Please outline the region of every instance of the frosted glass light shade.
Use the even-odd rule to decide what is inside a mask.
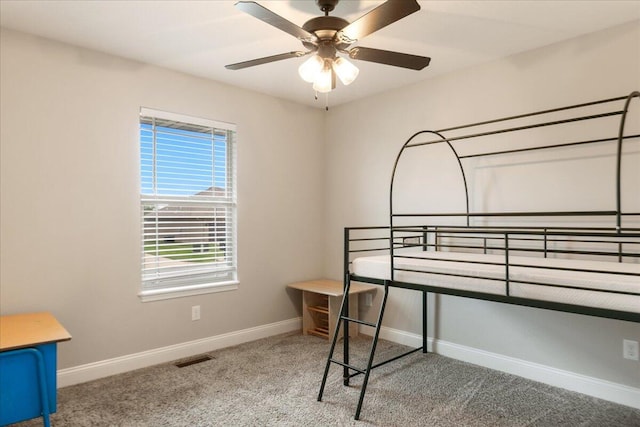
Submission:
[[[298,71],[301,78],[305,81],[311,83],[315,82],[319,74],[322,70],[324,66],[324,60],[317,55],[314,55],[301,64]]]
[[[357,77],[359,73],[359,69],[354,65],[352,63],[341,57],[338,57],[333,64],[333,68],[339,78],[344,85],[348,85],[354,81]]]
[[[323,93],[330,92],[332,89],[332,68],[329,66],[325,66],[320,72],[313,85],[313,89],[318,92]]]

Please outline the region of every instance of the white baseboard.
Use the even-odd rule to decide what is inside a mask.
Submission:
[[[640,409],[640,389],[539,364],[445,341],[428,338],[428,350],[440,355],[467,362],[529,379],[613,402]],[[412,347],[420,347],[422,343],[422,336],[383,326],[380,332],[380,338]]]
[[[58,370],[57,375],[58,387],[64,387],[158,364],[193,356],[214,350],[244,343],[271,336],[294,331],[301,330],[301,317],[211,337],[178,344],[124,356],[69,368]]]
[[[606,400],[640,409],[640,389],[542,365],[445,341],[428,338],[428,350],[444,356],[482,366]],[[58,388],[89,381],[129,371],[184,358],[231,346],[301,329],[301,317],[270,324],[147,351],[69,368],[58,370],[57,375]],[[419,335],[383,326],[379,337],[396,343],[413,347],[420,347],[423,339]],[[363,330],[364,334],[372,331]]]

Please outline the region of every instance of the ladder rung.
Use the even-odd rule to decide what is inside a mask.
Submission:
[[[360,324],[372,327],[377,327],[377,324],[376,323],[368,322],[357,319],[347,317],[343,316],[340,316],[340,320],[346,320]]]
[[[337,360],[336,360],[332,358],[331,357],[330,362],[335,363],[344,367],[346,367],[357,372],[361,374],[365,374],[365,370],[360,369],[353,366]]]

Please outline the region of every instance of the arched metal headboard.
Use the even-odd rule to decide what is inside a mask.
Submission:
[[[623,141],[634,138],[640,138],[640,134],[625,135],[625,130],[631,102],[635,98],[640,100],[640,91],[633,91],[628,95],[602,100],[485,121],[433,131],[427,130],[416,132],[404,143],[395,160],[392,172],[389,194],[390,232],[390,246],[392,259],[394,250],[394,231],[396,224],[395,219],[399,217],[417,217],[440,216],[445,217],[466,216],[466,223],[469,227],[471,217],[506,216],[550,217],[555,216],[615,216],[615,229],[619,232],[622,228],[622,216],[627,215],[639,215],[639,213],[626,213],[622,211],[622,173],[621,175]],[[556,211],[534,212],[470,212],[469,195],[465,170],[462,160],[473,157],[491,156],[580,145],[617,141],[616,164],[616,209],[593,211]],[[464,185],[466,212],[460,212],[436,214],[422,213],[395,213],[393,204],[394,186],[400,160],[409,148],[445,143],[457,160]],[[457,141],[543,127],[603,118],[611,116],[621,116],[617,135],[603,138],[578,141],[483,152],[467,155],[460,155],[453,144]],[[592,114],[583,113],[574,117],[551,120],[526,125],[514,126],[450,137],[445,136],[447,132],[476,128],[481,126],[505,123],[519,119],[572,110],[579,111],[588,107],[604,104],[612,104],[624,100],[624,106],[620,109]],[[435,135],[434,139],[422,141],[417,138],[428,134]],[[393,281],[393,267],[391,275]]]
[[[466,220],[468,226],[469,224],[469,198],[468,187],[464,168],[460,157],[450,141],[445,138],[439,131],[428,131],[427,130],[418,132],[411,136],[403,146],[397,156],[393,168],[390,189],[390,210],[393,219],[393,189],[395,177],[399,161],[406,148],[411,147],[415,147],[420,145],[441,143],[440,142],[446,143],[455,157],[459,166],[461,175],[463,181],[465,193],[465,198],[467,219]],[[437,135],[440,139],[435,141],[431,141],[427,143],[419,143],[411,146],[413,139],[421,135],[429,133]]]
[[[621,171],[622,145],[624,140],[630,137],[630,136],[625,137],[624,132],[630,103],[633,98],[640,98],[640,92],[635,91],[627,96],[622,113],[618,137],[616,168],[616,209],[617,213],[616,226],[617,230],[621,230],[621,219],[622,215],[621,198]]]

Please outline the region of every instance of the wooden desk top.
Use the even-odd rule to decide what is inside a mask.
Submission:
[[[321,279],[323,280],[315,280],[288,284],[287,287],[331,296],[343,296],[343,283],[338,281]],[[376,289],[377,286],[351,282],[349,294],[355,294],[372,291]]]
[[[47,312],[34,313],[0,316],[0,351],[4,351],[33,346],[41,344],[70,340],[71,336],[52,314]]]

